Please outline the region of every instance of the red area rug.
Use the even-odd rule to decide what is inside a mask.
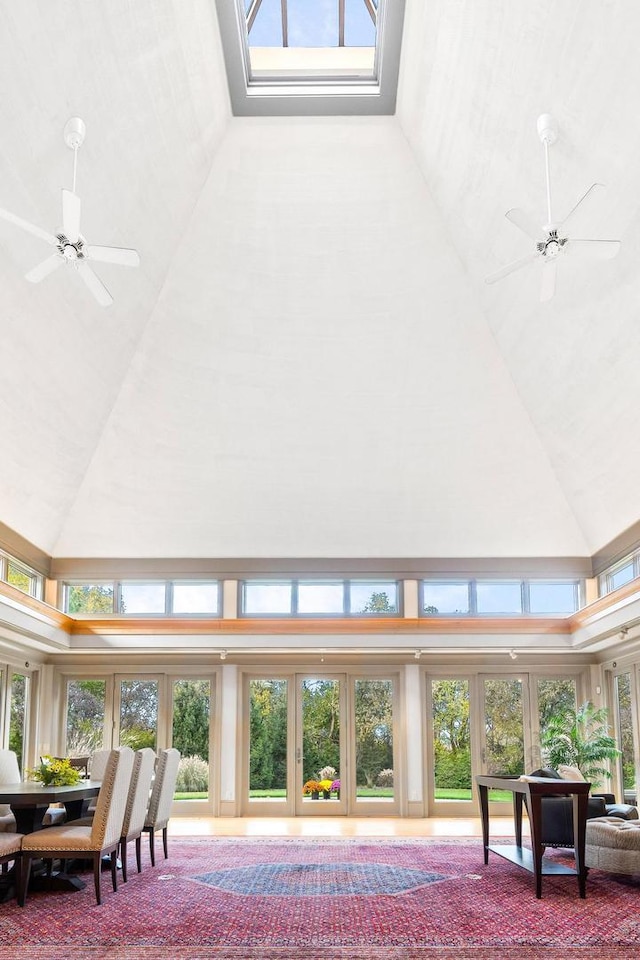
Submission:
[[[105,873],[103,906],[96,905],[91,881],[81,893],[33,893],[22,910],[13,902],[0,906],[0,957],[15,960],[170,960],[284,960],[297,957],[309,960],[414,960],[458,958],[462,960],[531,960],[542,957],[546,960],[635,960],[640,952],[640,880],[590,870],[585,901],[579,898],[576,877],[544,877],[542,900],[535,900],[532,876],[493,854],[485,867],[480,841],[241,839],[171,840],[169,861],[159,860],[154,869],[147,863],[113,894]]]

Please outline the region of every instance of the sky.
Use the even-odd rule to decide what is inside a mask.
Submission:
[[[334,47],[338,45],[338,0],[288,0],[288,15],[289,47]],[[263,0],[249,36],[249,46],[282,46],[281,0]],[[375,46],[375,28],[363,0],[346,0],[345,15],[345,46]],[[250,6],[250,0],[245,0],[245,7]]]

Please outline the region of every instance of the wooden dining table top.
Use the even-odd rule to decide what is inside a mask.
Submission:
[[[53,803],[64,803],[69,801],[86,799],[98,795],[101,785],[101,781],[81,780],[77,784],[64,786],[46,786],[36,782],[30,781],[11,784],[0,784],[0,803],[8,804],[12,807],[30,807]]]

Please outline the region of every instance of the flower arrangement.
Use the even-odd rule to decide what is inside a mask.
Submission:
[[[314,793],[318,794],[320,790],[323,789],[318,781],[314,779],[309,779],[311,780],[306,781],[302,789],[303,794],[306,795]]]
[[[327,765],[318,771],[318,776],[319,780],[324,780],[328,779],[331,780],[335,779],[337,775],[337,771],[332,765]]]
[[[45,786],[70,786],[78,783],[81,778],[80,771],[72,767],[68,758],[55,758],[49,755],[43,755],[39,765],[33,769],[26,771],[28,778],[40,783]]]
[[[339,793],[341,789],[341,783],[340,779],[334,779],[331,784],[330,789],[333,792]]]
[[[331,790],[332,780],[327,778],[328,779],[323,779],[319,781],[318,786],[319,791],[325,791],[327,792]]]

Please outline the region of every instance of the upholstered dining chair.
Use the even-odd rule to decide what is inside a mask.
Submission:
[[[109,749],[101,749],[93,752],[89,762],[89,775],[92,780],[100,781],[103,779],[106,768],[111,752]]]
[[[151,865],[155,867],[155,831],[162,830],[164,857],[168,857],[167,825],[170,817],[181,752],[174,748],[160,751],[152,790],[144,826],[144,831],[149,833]]]
[[[137,871],[141,873],[141,836],[144,828],[150,796],[151,782],[153,777],[156,758],[155,752],[150,748],[143,748],[136,752],[120,840],[120,854],[123,881],[127,882],[127,845],[130,841],[135,840]]]
[[[94,817],[90,825],[86,825],[80,821],[72,821],[60,826],[55,826],[25,836],[22,841],[23,868],[18,897],[18,904],[24,907],[32,859],[39,858],[47,860],[76,858],[92,859],[97,904],[101,904],[101,857],[108,854],[110,858],[113,890],[117,891],[117,852],[120,840],[133,766],[134,754],[130,747],[122,746],[111,751],[102,782]]]
[[[21,842],[24,835],[12,832],[4,832],[0,834],[0,862],[4,873],[9,862],[14,861],[15,867],[15,883],[17,891],[20,887],[22,863],[21,852]]]

